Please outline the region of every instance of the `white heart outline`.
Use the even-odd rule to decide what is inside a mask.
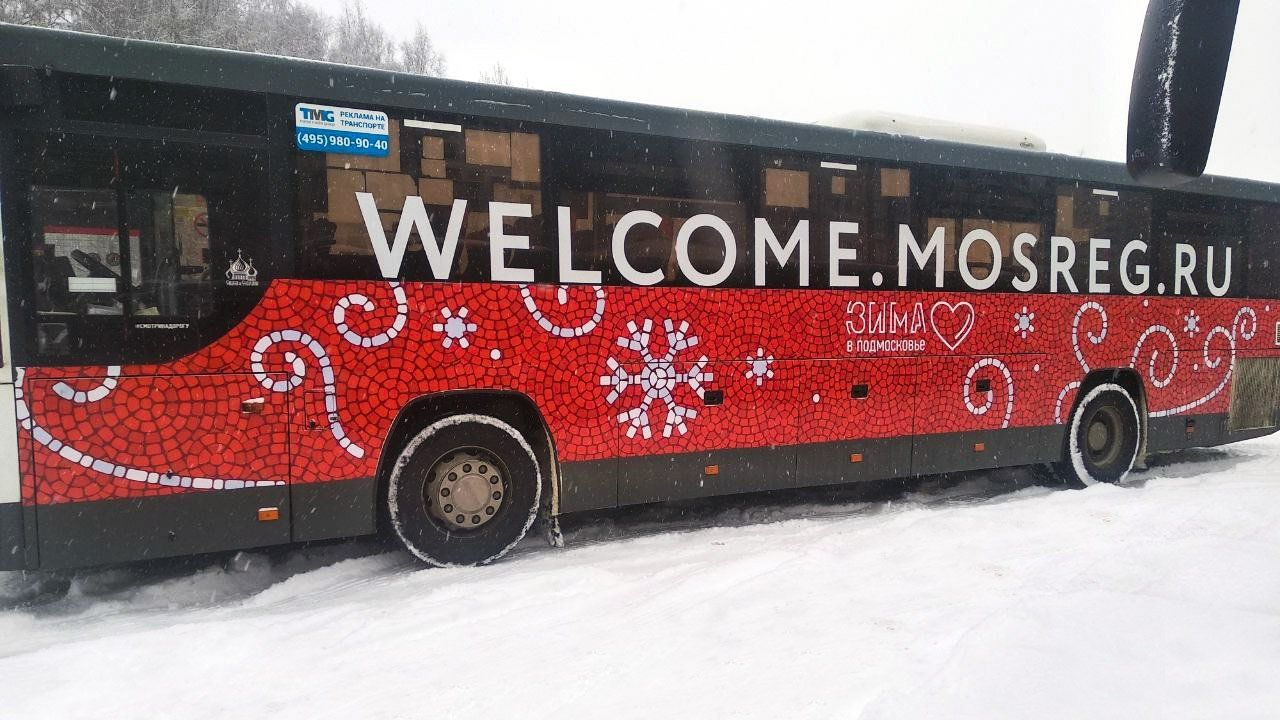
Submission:
[[[964,301],[953,304],[944,300],[938,300],[930,309],[930,323],[935,334],[953,353],[967,338],[971,332],[976,322],[976,311],[970,302]],[[967,308],[969,313],[965,323],[957,334],[954,344],[939,331],[935,317],[937,310],[943,306],[947,307],[953,316],[960,308]]]

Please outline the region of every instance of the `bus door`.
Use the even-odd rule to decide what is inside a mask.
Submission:
[[[27,191],[25,322],[22,344],[28,367],[18,375],[17,417],[32,440],[40,561],[43,568],[109,562],[118,558],[158,557],[288,541],[290,533],[287,394],[271,392],[267,386],[287,382],[286,368],[254,367],[246,354],[205,349],[235,326],[258,300],[271,270],[265,255],[267,215],[262,151],[143,139],[126,140],[54,132],[29,135],[25,143],[29,172]]]

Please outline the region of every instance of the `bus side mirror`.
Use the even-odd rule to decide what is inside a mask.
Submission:
[[[1207,163],[1220,105],[1240,0],[1149,0],[1132,81],[1128,123],[1127,162],[1130,175],[1144,185],[1169,188],[1201,176]]]

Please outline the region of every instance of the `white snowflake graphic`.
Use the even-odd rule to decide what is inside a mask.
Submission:
[[[1020,312],[1015,312],[1013,317],[1015,321],[1013,329],[1014,334],[1019,334],[1024,341],[1035,329],[1033,322],[1035,318],[1035,313],[1030,311],[1027,306],[1023,306]]]
[[[444,348],[451,348],[455,342],[463,349],[469,348],[470,342],[468,335],[477,331],[477,325],[473,322],[468,321],[469,309],[463,306],[455,313],[447,306],[440,310],[443,321],[432,324],[433,331],[444,333],[445,337],[441,340]]]
[[[617,338],[617,344],[638,354],[644,366],[639,375],[630,374],[612,355],[607,359],[608,375],[601,376],[600,385],[611,388],[606,400],[611,406],[634,384],[644,392],[638,405],[617,415],[618,422],[627,426],[626,434],[630,439],[639,431],[644,439],[653,437],[648,414],[655,401],[664,405],[667,410],[663,428],[663,437],[671,437],[673,430],[683,435],[687,432],[686,420],[697,418],[697,409],[681,405],[675,398],[675,390],[685,384],[701,398],[704,392],[704,384],[713,380],[713,374],[706,369],[708,358],[704,355],[686,372],[679,372],[675,366],[675,359],[678,354],[697,345],[700,339],[695,335],[689,335],[689,322],[681,321],[678,327],[669,319],[663,322],[667,348],[664,354],[656,355],[649,346],[654,325],[653,319],[646,319],[641,327],[634,320],[628,323],[629,336]]]
[[[1199,330],[1200,316],[1193,310],[1191,310],[1183,317],[1184,321],[1184,332],[1193,338]]]
[[[770,379],[774,377],[774,372],[771,367],[775,360],[774,356],[766,354],[763,348],[758,348],[755,355],[749,355],[745,358],[748,368],[744,374],[747,379],[754,379],[757,386],[761,386],[765,379]]]

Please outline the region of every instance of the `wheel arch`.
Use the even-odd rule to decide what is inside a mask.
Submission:
[[[391,426],[381,450],[377,471],[377,503],[380,528],[386,528],[385,506],[392,465],[404,446],[416,432],[445,417],[460,413],[475,413],[492,416],[510,425],[524,436],[536,454],[543,481],[543,513],[558,514],[560,491],[558,457],[552,433],[536,403],[524,393],[512,390],[451,390],[420,395],[408,401],[401,408]]]

